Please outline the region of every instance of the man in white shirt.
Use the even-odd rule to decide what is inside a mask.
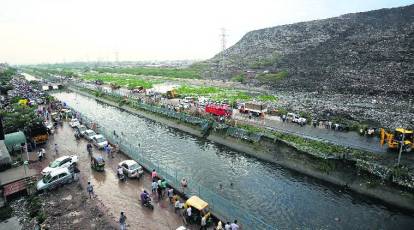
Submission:
[[[235,220],[233,224],[232,222],[231,224],[230,227],[231,225],[231,230],[239,230],[239,226],[237,224],[237,220]]]
[[[231,230],[230,222],[228,222],[226,223],[224,228],[226,229],[224,230]]]
[[[188,207],[186,211],[189,224],[191,222],[192,212],[191,206],[189,207]]]

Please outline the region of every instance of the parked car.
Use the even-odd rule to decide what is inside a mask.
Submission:
[[[80,123],[77,118],[73,118],[69,123],[70,127],[74,128],[81,125],[80,124]]]
[[[86,126],[84,125],[80,125],[76,127],[77,130],[82,137],[87,129],[88,130]]]
[[[89,129],[90,130],[86,130],[83,134],[83,137],[89,141],[92,141],[94,136],[97,135],[94,131]]]
[[[68,168],[60,168],[50,172],[49,174],[45,175],[42,179],[37,182],[36,187],[38,191],[47,190],[51,190],[61,185],[73,182],[73,177],[71,173]]]
[[[302,125],[306,124],[307,121],[306,118],[300,117],[294,117],[292,121],[294,123],[300,124]]]
[[[48,167],[44,168],[41,173],[43,174],[41,175],[46,175],[53,171],[57,169],[63,168],[67,168],[78,162],[78,156],[73,155],[71,156],[63,156],[58,158],[54,161],[50,163]]]
[[[104,136],[102,135],[96,135],[94,136],[93,136],[92,140],[94,145],[99,149],[101,149],[105,147],[108,143],[108,142]]]
[[[124,174],[129,177],[132,178],[137,177],[135,178],[140,178],[143,174],[144,172],[142,166],[137,163],[136,161],[132,160],[124,160],[117,165],[121,167],[122,167]]]

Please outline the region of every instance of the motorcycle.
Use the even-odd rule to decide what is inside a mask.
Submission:
[[[154,209],[154,206],[152,205],[151,198],[149,198],[144,202],[143,206],[148,208],[152,210]]]
[[[122,173],[123,174],[117,173],[118,177],[118,178],[121,182],[125,182],[126,180],[126,176]]]
[[[81,137],[79,132],[75,132],[74,137],[75,135],[76,140],[80,140]]]

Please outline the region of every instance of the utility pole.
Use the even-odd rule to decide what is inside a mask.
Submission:
[[[225,57],[226,43],[226,39],[227,33],[226,35],[226,30],[223,26],[223,28],[221,28],[221,32],[220,36],[221,40],[221,47],[222,63],[222,69],[224,72],[225,64]]]
[[[401,157],[404,144],[405,140],[405,130],[407,129],[403,129],[402,141],[401,142],[399,152],[397,163],[398,167],[400,165]],[[409,104],[408,111],[410,114],[411,110],[411,107],[412,99],[409,99]]]
[[[398,158],[397,163],[398,167],[400,164],[401,156],[404,144],[405,136],[405,129],[402,136],[402,140],[400,146]]]

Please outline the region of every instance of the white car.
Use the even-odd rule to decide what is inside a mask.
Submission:
[[[69,122],[70,127],[75,128],[75,127],[80,126],[80,121],[79,123],[78,119],[74,118]]]
[[[93,144],[99,149],[101,149],[105,147],[107,144],[108,146],[108,142],[103,135],[96,135],[92,137]]]
[[[51,190],[61,185],[73,182],[73,178],[72,174],[69,170],[68,168],[62,168],[51,171],[48,175],[43,176],[43,178],[37,182],[36,187],[38,191],[45,190]]]
[[[68,168],[74,164],[76,164],[78,161],[78,156],[73,155],[71,156],[63,156],[58,158],[54,161],[50,163],[48,167],[44,168],[41,173],[42,175],[46,175],[53,171],[57,169],[64,168]]]
[[[121,162],[117,165],[120,166],[122,168],[125,175],[131,178],[135,178],[133,177],[140,178],[142,174],[143,175],[144,172],[142,166],[137,163],[136,161],[132,160],[125,160]]]
[[[87,130],[82,134],[85,138],[86,139],[89,141],[93,141],[92,140],[95,135],[97,135],[94,131],[89,129],[90,130]]]
[[[84,125],[80,125],[76,127],[77,131],[81,134],[82,137],[87,129],[88,130],[86,126]]]

